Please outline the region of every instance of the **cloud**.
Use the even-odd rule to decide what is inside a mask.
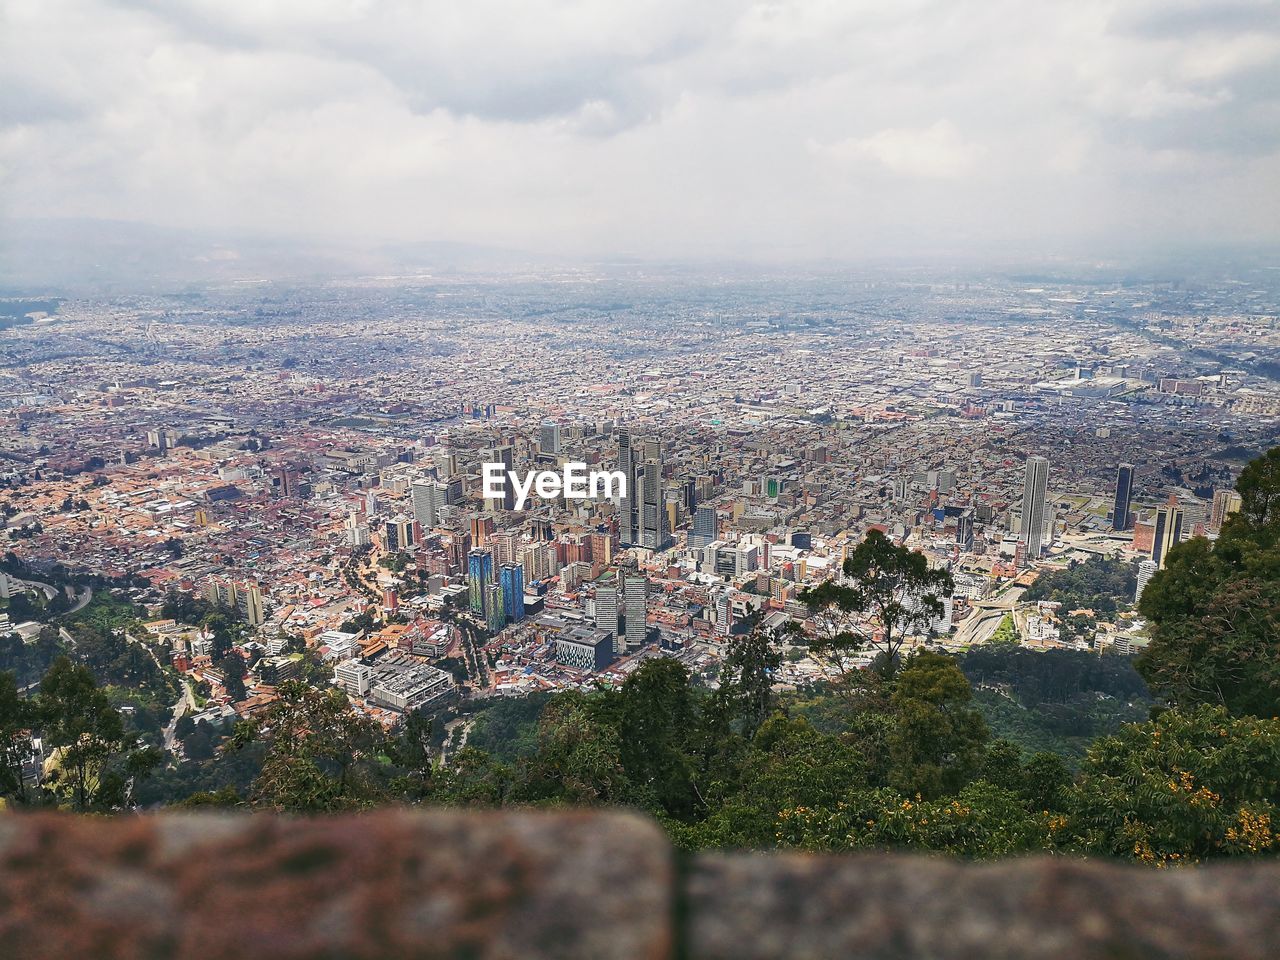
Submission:
[[[1273,3],[1086,0],[1066,4],[1044,0],[643,0],[622,4],[564,0],[474,0],[465,4],[372,0],[0,0],[0,211],[11,216],[97,217],[212,230],[360,241],[450,240],[574,255],[845,257],[941,249],[1053,251],[1168,242],[1280,241],[1280,30]]]
[[[840,162],[857,164],[864,161],[872,161],[889,172],[909,177],[932,179],[958,179],[975,173],[985,151],[981,146],[964,140],[953,123],[943,119],[927,127],[912,129],[897,128],[885,129],[863,138],[848,138],[828,146],[814,145],[815,151]]]

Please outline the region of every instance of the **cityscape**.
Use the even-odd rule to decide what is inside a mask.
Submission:
[[[146,612],[128,638],[181,682],[165,742],[184,717],[222,729],[269,707],[281,681],[301,676],[345,690],[355,708],[390,730],[410,711],[551,691],[617,685],[651,657],[677,658],[696,676],[715,678],[729,637],[755,623],[800,630],[777,674],[778,686],[797,690],[875,656],[871,644],[841,665],[808,653],[802,635],[814,629],[803,591],[831,577],[868,531],[877,530],[951,574],[953,590],[908,647],[957,651],[989,642],[1002,626],[1026,647],[1135,654],[1148,642],[1135,602],[1174,544],[1216,534],[1241,501],[1232,484],[1245,461],[1280,442],[1280,338],[1274,277],[1262,272],[1208,286],[1142,282],[816,278],[808,284],[584,274],[511,284],[501,278],[385,280],[310,288],[235,284],[194,294],[58,301],[10,328],[5,346],[3,509],[12,557],[7,590],[90,604],[75,578],[104,577],[108,594]],[[1094,558],[1118,558],[1134,569],[1135,589],[1107,616],[1021,595],[1041,574]],[[486,499],[483,467],[558,469],[572,461],[624,476],[627,496],[517,500],[515,483],[503,480]],[[208,630],[162,611],[172,593],[205,599],[237,620],[237,645],[217,658]],[[47,624],[7,615],[3,625],[30,642]],[[464,743],[470,719],[450,720],[453,742]]]
[[[632,960],[1223,960],[1272,960],[1280,931],[1280,13],[1273,0],[1084,0],[1073,2],[753,0],[430,4],[417,0],[0,0],[0,960]]]

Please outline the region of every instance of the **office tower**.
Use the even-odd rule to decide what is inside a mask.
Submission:
[[[1046,513],[1048,462],[1045,457],[1034,456],[1027,459],[1022,508],[1022,535],[1020,539],[1026,544],[1026,559],[1029,563],[1039,558],[1042,550]]]
[[[971,507],[960,512],[956,518],[956,544],[963,550],[972,550],[974,542],[974,512]]]
[[[624,546],[639,546],[654,550],[664,550],[670,543],[670,531],[662,482],[662,444],[654,439],[645,439],[637,444],[625,428],[618,428],[619,468],[626,478],[627,491],[620,503],[620,539]]]
[[[371,543],[371,537],[369,527],[358,514],[352,513],[344,521],[344,534],[348,544],[356,548],[367,546]]]
[[[1152,560],[1142,560],[1139,565],[1134,602],[1136,603],[1140,600],[1144,590],[1151,579],[1159,568],[1157,563]]]
[[[619,601],[619,586],[617,578],[611,574],[595,582],[594,616],[596,627],[601,630],[607,631],[613,640],[617,652],[625,653],[625,635],[619,629],[620,608]]]
[[[629,546],[637,543],[639,525],[637,517],[637,480],[630,431],[621,427],[617,430],[618,444],[618,468],[627,481],[625,495],[620,498],[619,508],[620,518],[620,537],[622,544]]]
[[[732,590],[724,588],[714,594],[712,600],[712,622],[719,633],[726,636],[730,634],[734,624],[732,601]]]
[[[414,527],[415,521],[410,517],[400,514],[387,521],[385,530],[388,551],[401,551],[409,549],[416,543],[416,539]]]
[[[1163,568],[1169,550],[1181,540],[1184,518],[1182,509],[1174,504],[1158,508],[1156,515],[1152,540],[1151,559],[1159,568]]]
[[[1242,501],[1240,496],[1235,490],[1227,489],[1215,490],[1211,509],[1210,530],[1219,531],[1229,516],[1240,511]]]
[[[699,549],[703,548],[716,539],[718,534],[716,509],[713,505],[705,504],[698,506],[695,512],[692,526],[688,538],[688,545],[690,549]]]
[[[643,574],[638,572],[627,572],[623,578],[623,592],[626,646],[628,650],[634,650],[643,645],[647,633],[646,612],[646,591],[647,583]]]
[[[646,441],[646,459],[638,472],[640,479],[640,518],[641,524],[639,545],[654,550],[664,550],[670,543],[669,530],[663,495],[660,454],[660,448],[656,442]],[[655,456],[649,457],[650,451],[654,452]]]
[[[541,423],[539,441],[539,448],[542,453],[554,456],[559,455],[561,448],[561,425],[548,421]]]
[[[478,548],[485,546],[489,536],[494,531],[494,522],[492,517],[487,515],[475,515],[470,518],[470,536],[473,547]]]
[[[1112,526],[1113,530],[1120,531],[1128,529],[1131,503],[1134,468],[1132,464],[1120,464],[1117,471],[1116,485],[1114,501]]]
[[[300,479],[299,472],[290,464],[280,464],[273,470],[274,484],[277,492],[281,497],[290,498],[298,496]]]
[[[969,387],[974,388],[978,388],[982,386],[982,374],[977,371],[972,371],[967,374],[967,382]]]
[[[507,622],[518,622],[524,619],[524,569],[520,563],[503,563],[499,571],[499,584],[501,588],[503,613]]]
[[[427,531],[435,528],[439,522],[439,510],[448,503],[447,495],[448,485],[434,479],[418,479],[411,484],[411,498],[414,517],[422,530]]]
[[[493,570],[492,554],[488,550],[480,549],[473,549],[468,556],[468,596],[470,609],[475,613],[483,615],[485,611],[485,589],[492,582]]]
[[[502,589],[499,583],[491,582],[486,585],[484,592],[484,616],[487,628],[495,633],[501,631],[506,623]]]
[[[681,501],[687,515],[693,515],[695,511],[699,501],[697,489],[697,483],[695,479],[689,478],[681,487],[680,493]]]
[[[502,496],[494,501],[494,506],[509,511],[515,509],[516,497],[515,487],[510,478],[509,474],[514,468],[514,459],[513,448],[509,445],[496,447],[489,451],[486,462],[502,464]]]

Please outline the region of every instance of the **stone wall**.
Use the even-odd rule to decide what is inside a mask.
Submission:
[[[909,856],[810,857],[799,855],[714,854],[680,859],[651,822],[624,814],[386,810],[361,816],[311,820],[228,814],[182,814],[113,818],[15,814],[0,817],[0,956],[35,960],[102,957],[195,960],[299,960],[315,958],[683,958],[687,960],[778,958],[1070,958],[1074,960],[1145,958],[1268,958],[1280,956],[1280,865],[1230,866],[1164,871],[1058,859],[1029,859],[982,866]]]

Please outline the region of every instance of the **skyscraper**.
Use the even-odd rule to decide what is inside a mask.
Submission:
[[[1220,530],[1222,526],[1230,515],[1239,511],[1242,503],[1240,494],[1231,489],[1220,489],[1215,491],[1212,503],[1210,519],[1210,529],[1214,531]]]
[[[662,449],[660,441],[648,438],[635,444],[628,430],[618,428],[619,468],[626,478],[627,491],[620,503],[620,538],[623,545],[644,547],[653,550],[661,550],[670,545],[670,530],[662,483]]]
[[[550,421],[546,421],[541,424],[539,439],[539,448],[542,453],[552,455],[559,455],[561,448],[561,429],[560,425]]]
[[[647,633],[646,612],[646,580],[642,572],[626,572],[623,579],[623,590],[626,646],[628,650],[634,650],[642,646]]]
[[[1170,504],[1159,508],[1156,514],[1152,542],[1151,560],[1155,562],[1158,568],[1163,568],[1169,550],[1181,540],[1183,524],[1183,512],[1180,507]]]
[[[508,474],[514,469],[514,457],[513,448],[509,445],[496,447],[489,451],[486,462],[502,464],[502,496],[493,502],[494,507],[510,511],[515,509],[516,495],[514,486]]]
[[[1118,531],[1128,530],[1134,468],[1132,464],[1120,464],[1117,473],[1113,512],[1112,529]]]
[[[620,537],[622,544],[629,546],[637,543],[639,525],[636,506],[637,498],[635,462],[629,430],[620,427],[617,431],[618,443],[618,468],[626,479],[626,490],[619,503],[620,521]]]
[[[1142,560],[1139,565],[1134,602],[1137,603],[1140,599],[1147,585],[1158,569],[1158,565],[1153,560]]]
[[[596,581],[594,607],[594,615],[597,628],[608,632],[613,640],[616,652],[625,653],[625,635],[620,636],[619,625],[619,587],[617,578],[611,574]]]
[[[499,583],[501,587],[504,618],[509,622],[518,622],[524,619],[524,570],[520,563],[506,563],[501,566],[499,573]]]
[[[717,519],[715,507],[709,504],[702,504],[697,507],[694,516],[693,524],[688,537],[688,545],[690,549],[702,549],[717,538]]]
[[[418,479],[411,484],[411,496],[414,517],[422,530],[429,531],[439,523],[439,511],[447,502],[447,485],[435,479]]]
[[[492,582],[493,576],[492,554],[488,550],[480,549],[473,549],[468,556],[468,596],[470,609],[475,613],[483,615],[485,611],[486,587]]]
[[[505,626],[506,620],[504,609],[502,587],[496,582],[491,582],[486,585],[484,592],[484,615],[487,627],[494,633],[499,632]]]
[[[1040,557],[1043,544],[1046,509],[1048,466],[1048,459],[1038,456],[1034,456],[1027,459],[1022,510],[1022,535],[1020,539],[1026,544],[1026,557],[1028,562],[1036,560]]]

